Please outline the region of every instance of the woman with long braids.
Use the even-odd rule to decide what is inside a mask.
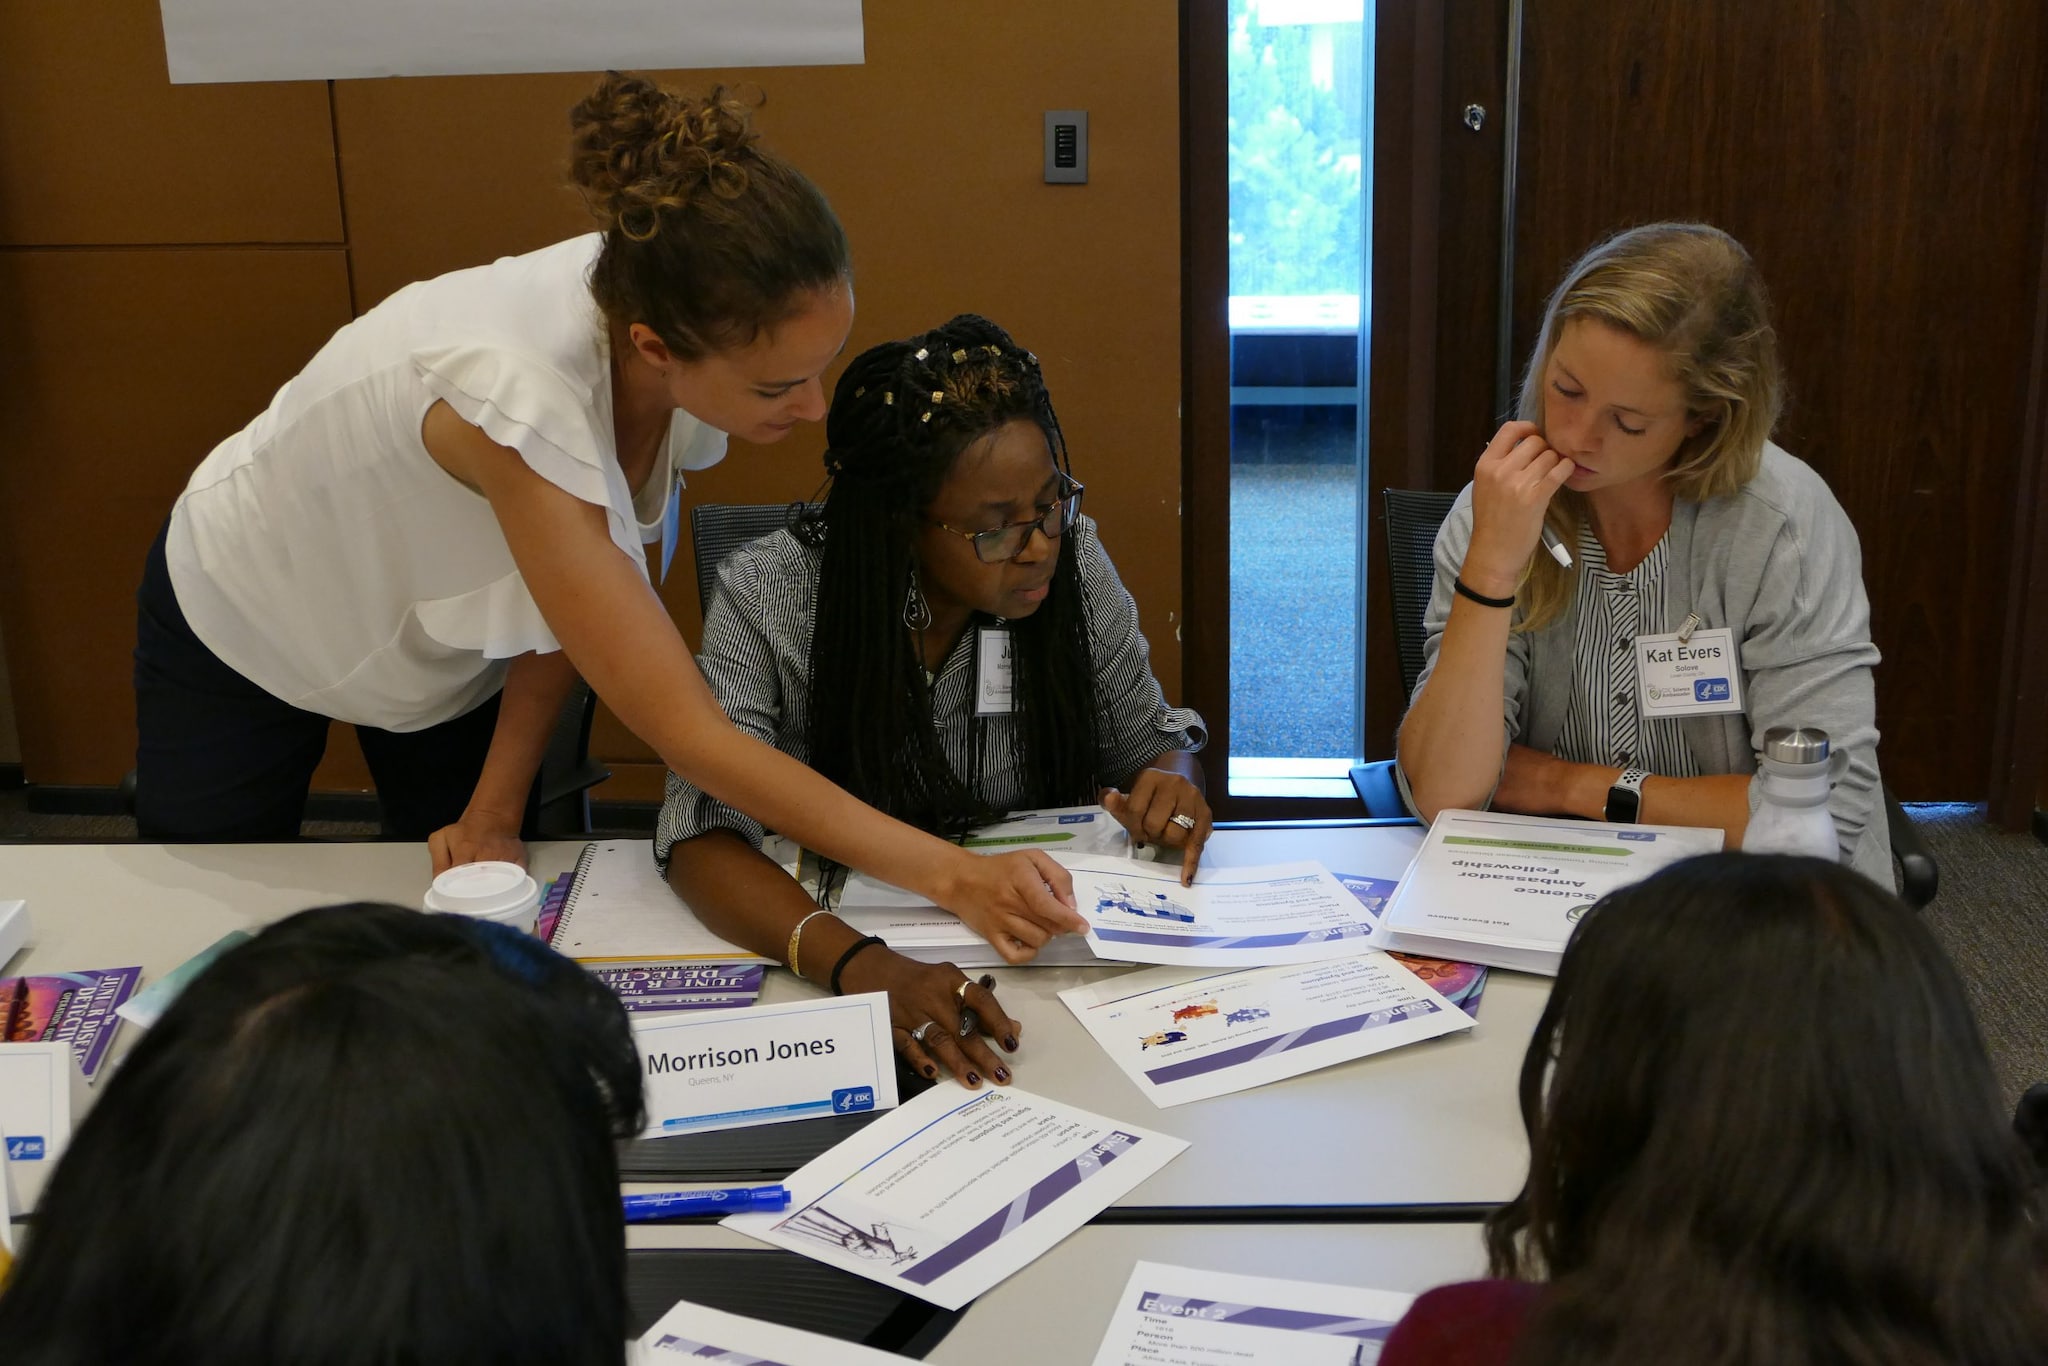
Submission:
[[[2034,1366],[2048,1360],[2048,1244],[2037,1177],[2010,1123],[1961,979],[1923,920],[1858,872],[1818,859],[1724,853],[1684,862],[1603,899],[1585,915],[1570,943],[1521,1070],[1520,1102],[1532,1157],[1523,1191],[1487,1221],[1492,1280],[1443,1287],[1421,1296],[1388,1340],[1381,1366]]]
[[[964,315],[927,334],[864,351],[838,380],[827,421],[829,492],[820,507],[727,558],[706,621],[700,668],[734,722],[891,815],[948,837],[1013,810],[1101,801],[1137,839],[1181,851],[1183,879],[1191,879],[1212,822],[1193,754],[1207,738],[1199,715],[1166,705],[1130,598],[1087,517],[1037,360],[988,320]],[[654,848],[672,886],[718,935],[775,957],[800,929],[802,975],[837,992],[888,991],[897,1048],[912,1069],[933,1078],[942,1066],[970,1088],[1011,1077],[991,1043],[1014,1053],[1020,1030],[987,988],[951,966],[913,962],[822,911],[798,883],[759,851],[763,825],[672,774]],[[1011,962],[1028,960],[1039,946],[969,920]],[[1010,702],[977,701],[977,683],[1009,658]]]
[[[393,835],[426,841],[436,870],[477,859],[525,859],[521,834],[544,745],[578,673],[675,772],[829,855],[1032,944],[1076,924],[1066,871],[1040,854],[983,859],[864,807],[808,769],[733,729],[712,697],[648,579],[644,543],[658,539],[683,473],[722,458],[728,434],[768,444],[825,411],[821,375],[845,346],[854,308],[847,240],[825,197],[798,170],[760,146],[746,104],[719,91],[692,99],[613,72],[572,111],[572,175],[601,229],[527,254],[409,285],[339,331],[246,429],[223,441],[195,472],[149,556],[137,604],[138,820],[145,838],[170,841],[291,840],[333,719],[355,724]]]

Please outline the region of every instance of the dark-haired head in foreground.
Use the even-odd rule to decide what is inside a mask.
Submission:
[[[1577,928],[1524,1063],[1520,1099],[1533,1157],[1526,1187],[1487,1227],[1494,1275],[1549,1281],[1516,1360],[1529,1363],[2012,1363],[2048,1361],[2048,1314],[2039,1212],[1961,981],[1927,927],[1892,896],[1853,871],[1813,859],[1725,854],[1691,860],[1602,900]]]
[[[623,1009],[593,977],[534,941],[487,924],[365,903],[304,911],[231,951],[193,982],[112,1076],[50,1181],[16,1272],[0,1300],[0,1355],[15,1366],[288,1362],[303,1366],[403,1363],[621,1363],[627,1334],[614,1138],[638,1129],[640,1078]]]

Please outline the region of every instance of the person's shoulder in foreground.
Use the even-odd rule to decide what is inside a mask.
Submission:
[[[1446,1285],[1421,1294],[1386,1341],[1379,1366],[1508,1366],[1531,1308],[1541,1288],[1527,1282],[1493,1279]]]

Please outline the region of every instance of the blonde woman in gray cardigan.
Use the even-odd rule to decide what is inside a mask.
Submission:
[[[1656,224],[1620,233],[1583,256],[1553,295],[1522,389],[1519,412],[1489,443],[1435,542],[1436,581],[1426,620],[1426,664],[1398,738],[1398,776],[1409,804],[1424,820],[1457,806],[1719,828],[1737,849],[1758,801],[1756,753],[1772,725],[1817,725],[1848,758],[1829,803],[1844,861],[1889,887],[1893,878],[1877,765],[1869,615],[1856,532],[1818,474],[1769,441],[1784,389],[1764,287],[1746,251],[1722,231],[1700,224]],[[1543,548],[1546,529],[1574,560],[1569,570]],[[1693,668],[1701,652],[1719,648],[1727,670]],[[1503,730],[1473,722],[1499,714]]]

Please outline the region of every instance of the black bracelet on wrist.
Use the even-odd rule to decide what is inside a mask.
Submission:
[[[841,979],[843,971],[851,960],[868,946],[886,944],[882,938],[875,936],[868,936],[859,940],[848,948],[840,957],[831,971],[829,978],[829,989],[835,996],[842,994]]]
[[[1513,595],[1503,598],[1490,597],[1480,594],[1463,583],[1462,578],[1454,578],[1454,589],[1457,594],[1482,606],[1493,608],[1512,608],[1517,600]]]

